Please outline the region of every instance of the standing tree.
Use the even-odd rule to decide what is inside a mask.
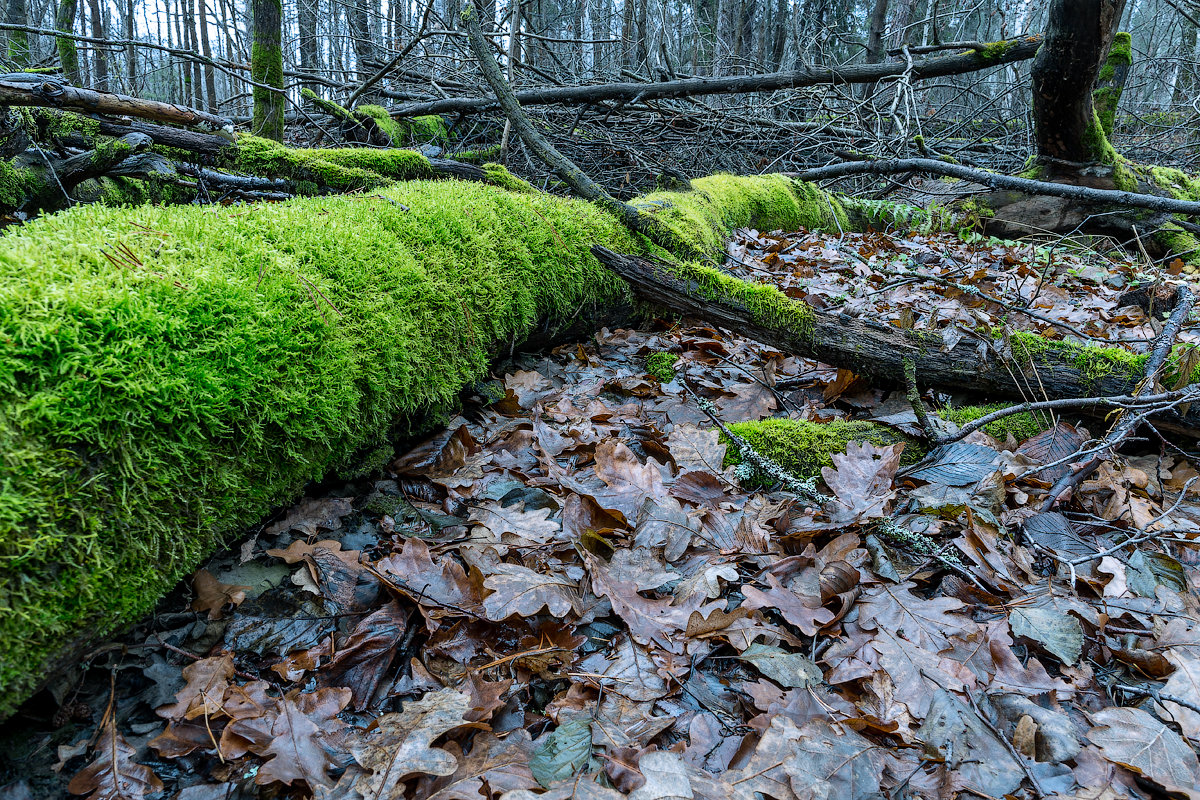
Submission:
[[[282,142],[284,129],[284,111],[282,41],[282,15],[281,0],[252,0],[253,34],[251,62],[251,77],[257,84],[253,89],[253,134]]]
[[[1052,177],[1077,164],[1098,163],[1116,166],[1116,156],[1106,137],[1093,100],[1093,93],[1101,68],[1112,44],[1116,27],[1125,6],[1125,0],[1052,0],[1043,43],[1034,61],[1031,73],[1036,144],[1043,175]]]
[[[74,40],[65,36],[56,37],[56,46],[65,80],[72,84],[79,85],[82,81],[77,47]],[[55,22],[57,30],[69,34],[73,33],[75,20],[78,9],[78,0],[60,0]]]
[[[30,52],[27,32],[20,30],[10,30],[8,34],[7,58],[19,67],[28,67],[30,59]],[[5,21],[9,24],[23,26],[28,24],[27,0],[8,0],[6,7]]]

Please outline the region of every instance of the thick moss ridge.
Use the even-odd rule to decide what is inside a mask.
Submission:
[[[220,544],[358,453],[379,447],[397,420],[454,405],[461,390],[485,375],[492,353],[529,334],[541,319],[571,316],[582,306],[620,300],[627,289],[590,254],[593,242],[631,254],[653,249],[607,214],[581,201],[450,180],[402,182],[367,195],[300,198],[286,203],[227,207],[80,206],[8,232],[0,256],[0,718],[30,693],[55,653],[85,631],[101,636],[136,618]],[[787,179],[721,177],[696,181],[698,192],[667,194],[669,208],[656,212],[682,237],[701,227],[710,243],[736,225],[795,226],[802,196]],[[334,158],[371,158],[371,151],[321,151],[320,170]],[[261,158],[275,158],[275,144],[258,147]]]

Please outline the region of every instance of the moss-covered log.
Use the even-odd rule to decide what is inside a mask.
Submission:
[[[213,549],[358,453],[387,441],[402,420],[437,414],[454,405],[461,390],[485,375],[491,357],[541,329],[539,323],[628,299],[624,283],[601,265],[588,248],[598,242],[629,252],[647,252],[646,241],[586,202],[457,181],[410,181],[363,195],[319,197],[251,207],[76,207],[11,230],[0,253],[0,715],[9,713],[71,649],[136,618]],[[638,202],[696,250],[712,252],[732,227],[790,228],[814,223],[832,227],[836,203],[784,177],[715,177],[695,181],[695,192],[654,194]]]
[[[788,352],[815,359],[896,385],[904,384],[904,360],[912,359],[923,386],[966,390],[1002,397],[1046,396],[1050,398],[1129,395],[1142,378],[1148,355],[1136,355],[1117,347],[1091,347],[1048,339],[1028,332],[977,331],[978,338],[965,337],[947,351],[939,334],[903,329],[869,319],[825,313],[787,297],[772,286],[744,282],[712,268],[693,263],[678,265],[616,253],[599,246],[593,249],[603,263],[625,278],[642,299],[678,313],[702,318]],[[1172,415],[1155,418],[1160,427],[1200,438],[1200,409],[1193,407],[1183,416]],[[1180,380],[1168,364],[1166,383],[1175,384]],[[1199,368],[1185,382],[1200,382]]]

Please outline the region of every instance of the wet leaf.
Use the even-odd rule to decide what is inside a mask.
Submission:
[[[529,762],[529,766],[533,776],[542,787],[549,788],[559,782],[584,772],[592,753],[592,732],[590,718],[576,718],[559,725],[552,733],[535,742],[536,748]]]
[[[1018,606],[1010,610],[1010,623],[1014,635],[1028,638],[1036,642],[1066,665],[1073,665],[1079,660],[1083,645],[1083,633],[1079,621],[1074,617],[1049,608]]]
[[[1192,789],[1200,783],[1200,768],[1195,751],[1176,733],[1141,709],[1121,707],[1104,708],[1090,716],[1094,726],[1087,737],[1101,749],[1105,757],[1114,762],[1125,766],[1163,786],[1167,790]]]
[[[139,800],[162,790],[164,784],[150,768],[132,761],[137,753],[116,728],[112,713],[107,713],[94,749],[95,757],[92,763],[72,778],[67,788],[74,795],[88,795],[87,800]]]

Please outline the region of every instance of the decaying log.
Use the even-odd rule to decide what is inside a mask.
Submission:
[[[49,76],[27,73],[0,73],[0,105],[33,106],[66,109],[82,112],[135,117],[160,122],[220,131],[233,128],[229,119],[185,106],[142,99],[122,94],[98,91],[75,87]]]
[[[964,337],[950,349],[944,349],[940,335],[908,330],[866,319],[811,309],[812,326],[805,330],[774,326],[759,320],[743,302],[727,297],[707,298],[697,282],[679,276],[669,264],[618,254],[597,245],[591,249],[601,262],[625,279],[640,298],[678,314],[700,318],[786,352],[850,370],[881,382],[904,387],[905,360],[912,359],[919,382],[926,387],[971,391],[995,397],[1070,398],[1133,394],[1141,375],[1118,369],[1089,376],[1078,352],[1050,347],[1045,348],[1033,359],[1000,339]],[[1190,408],[1184,416],[1172,411],[1153,418],[1160,429],[1200,438],[1200,409]]]

